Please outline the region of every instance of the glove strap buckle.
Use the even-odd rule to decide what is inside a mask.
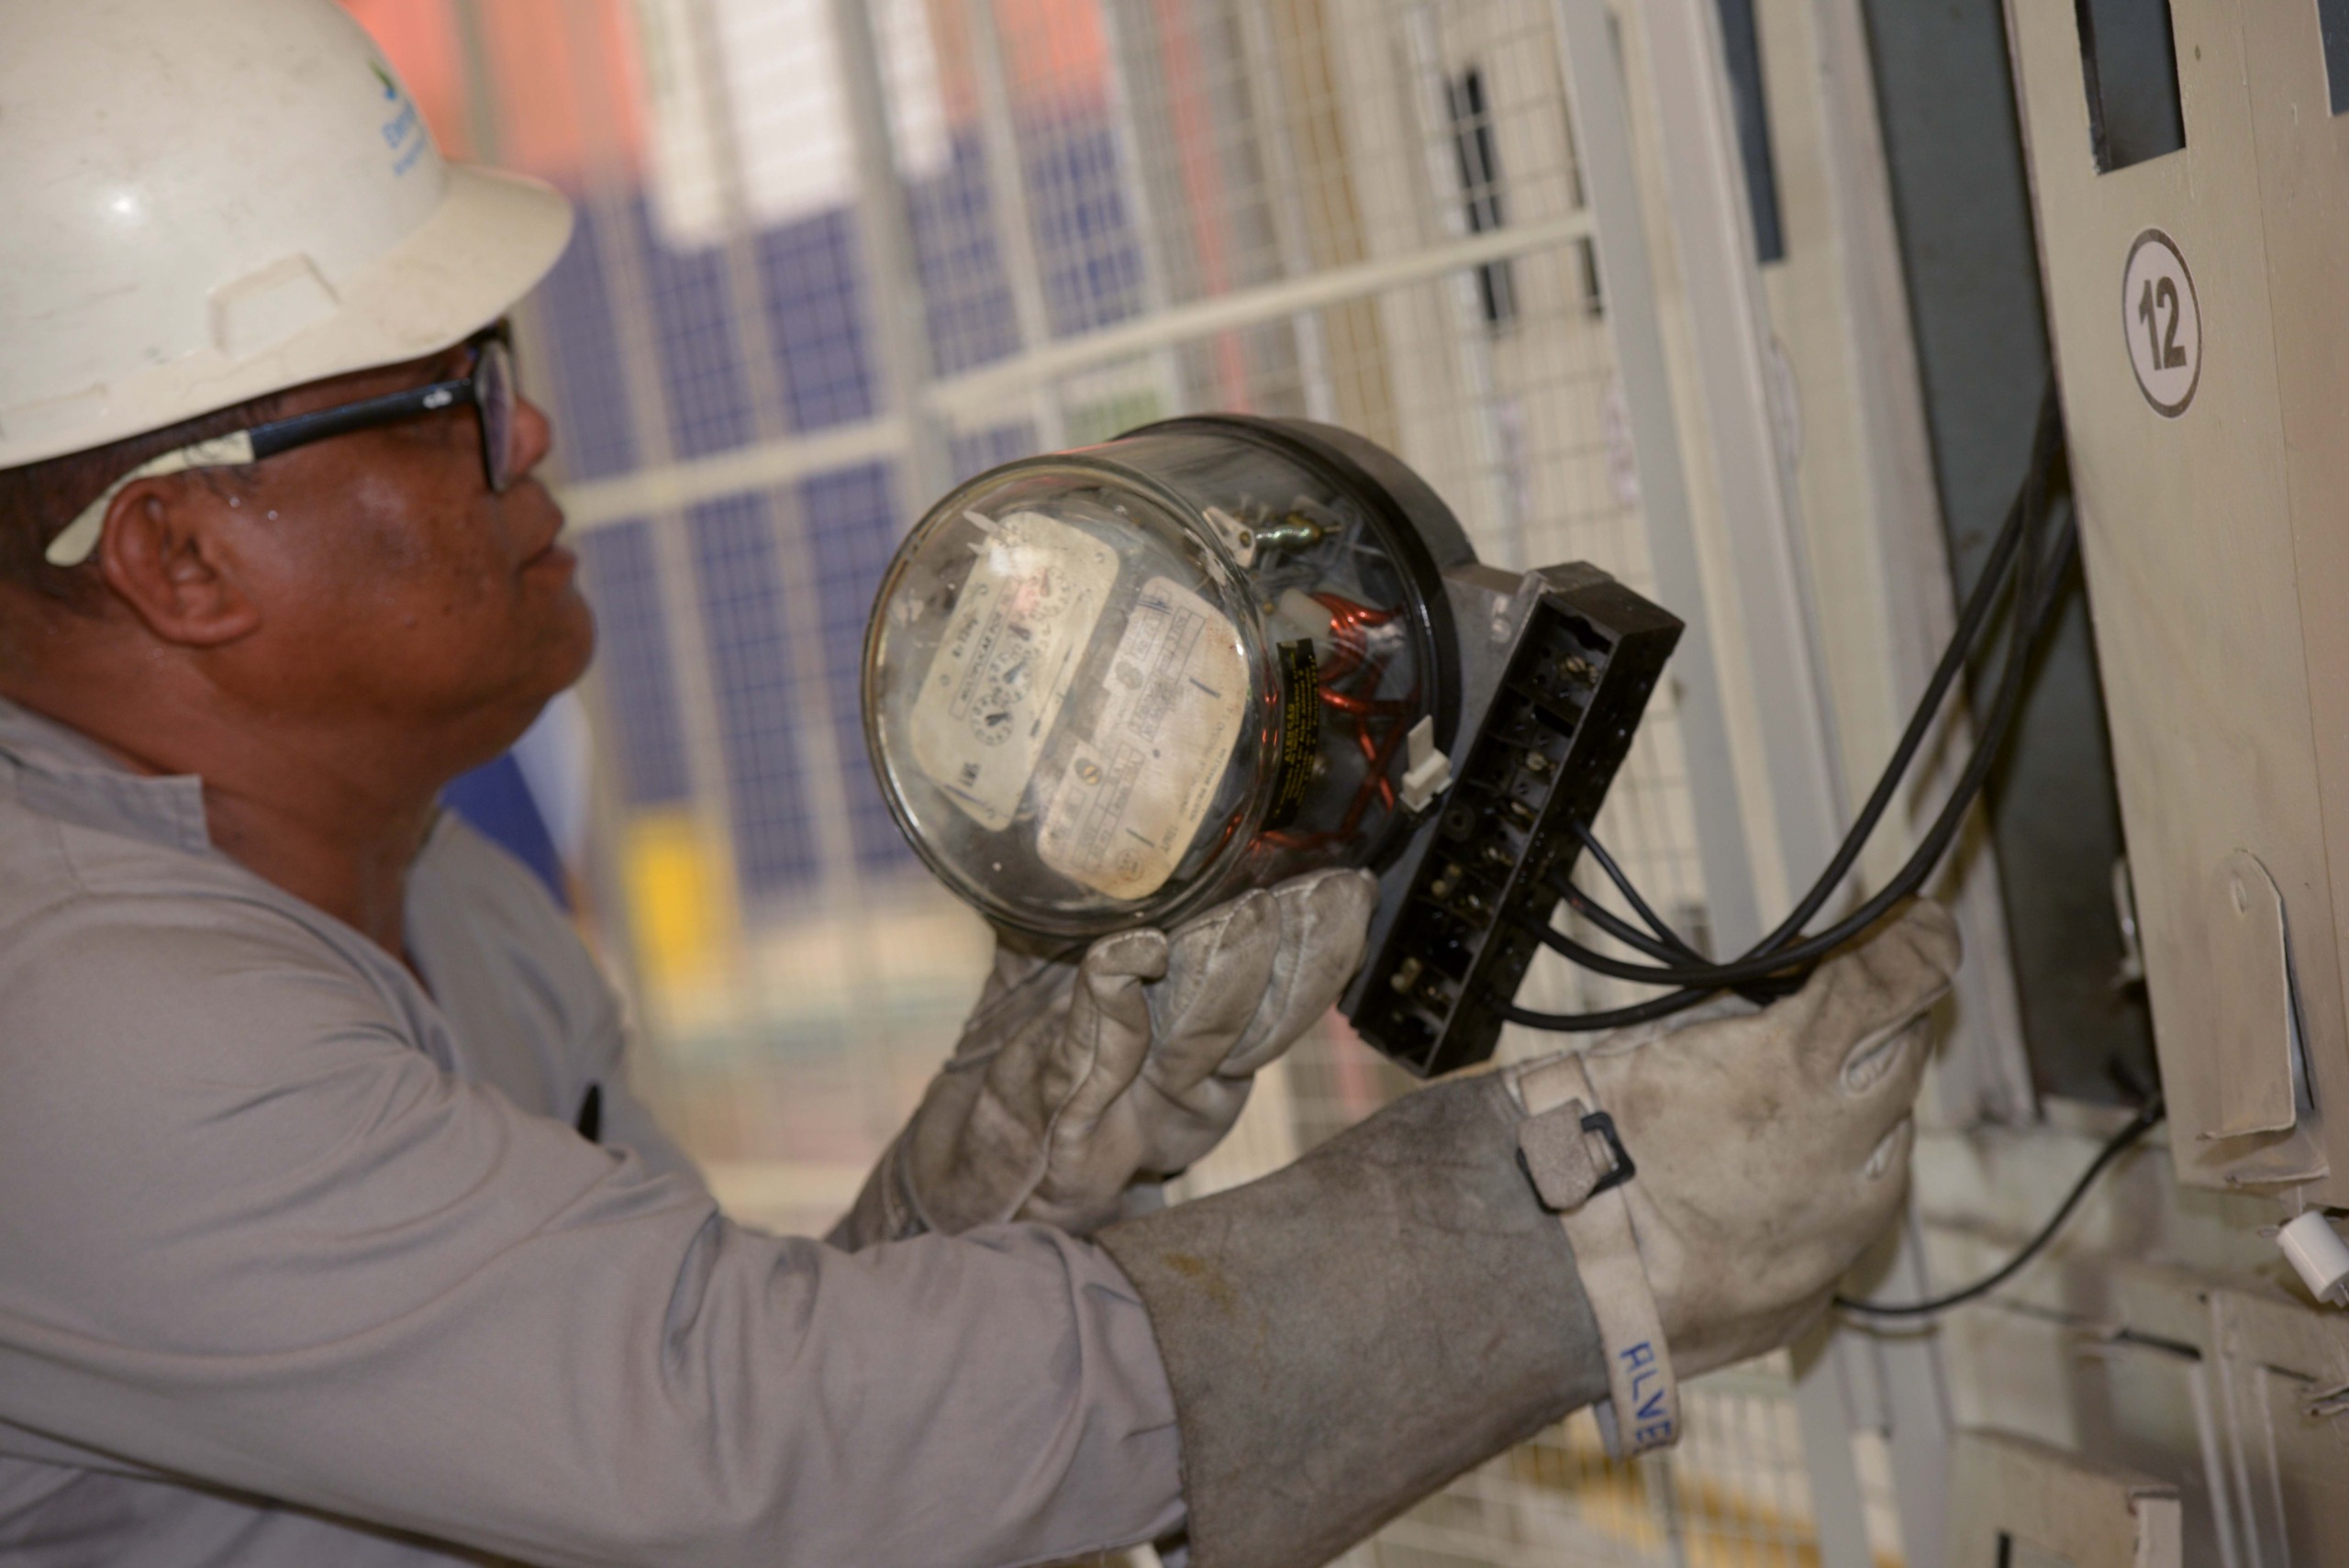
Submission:
[[[1592,1110],[1582,1116],[1579,1125],[1583,1132],[1598,1135],[1605,1144],[1611,1160],[1611,1166],[1591,1188],[1591,1196],[1607,1192],[1632,1179],[1637,1173],[1636,1163],[1622,1142],[1610,1115],[1603,1110]]]

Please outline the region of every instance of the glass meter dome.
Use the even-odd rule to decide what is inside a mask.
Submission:
[[[1134,925],[1170,923],[1241,891],[1322,865],[1379,866],[1407,838],[1411,817],[1398,791],[1411,750],[1451,747],[1459,702],[1455,648],[1441,569],[1473,557],[1456,521],[1427,485],[1388,453],[1350,433],[1302,421],[1206,415],[1144,427],[1099,446],[1016,462],[969,480],[938,503],[913,529],[885,573],[868,629],[862,674],[866,741],[888,806],[919,856],[955,892],[999,923],[1046,937],[1084,938]]]

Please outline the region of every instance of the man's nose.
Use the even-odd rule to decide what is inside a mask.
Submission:
[[[551,451],[553,439],[551,419],[542,408],[526,396],[518,396],[513,414],[512,478],[518,480],[529,476]]]

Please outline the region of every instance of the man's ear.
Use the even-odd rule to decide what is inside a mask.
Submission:
[[[111,501],[97,558],[106,584],[158,638],[168,642],[196,648],[217,647],[249,635],[261,625],[261,613],[238,579],[236,554],[228,546],[228,505],[193,475],[174,475],[129,484]]]

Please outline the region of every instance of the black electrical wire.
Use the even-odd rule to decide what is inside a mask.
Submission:
[[[1628,1006],[1596,1013],[1552,1015],[1497,1002],[1495,1009],[1507,1020],[1551,1031],[1577,1032],[1617,1028],[1670,1016],[1745,981],[1764,979],[1796,963],[1824,955],[1869,927],[1924,883],[1962,827],[1965,815],[1989,772],[2019,702],[2031,645],[2061,600],[2054,592],[2030,595],[2018,608],[2017,623],[1994,705],[1970,760],[1933,824],[1902,868],[1880,892],[1827,930],[1795,946],[1700,970],[1652,969],[1608,959],[1544,927],[1543,940],[1602,973],[1621,972],[1626,979],[1650,980],[1658,974],[1690,977],[1682,989]],[[2034,579],[2053,584],[2068,566],[2075,533],[2067,519],[2046,567],[2033,569]]]
[[[2025,475],[1947,648],[1900,740],[1837,853],[1800,903],[1759,946],[1776,947],[1798,932],[1823,906],[1854,864],[1898,790],[1899,784],[1928,737],[1943,700],[1956,683],[1989,622],[2002,583],[2020,561],[2027,572],[2021,584],[2025,602],[2034,587],[2028,569],[2040,564],[2024,546],[2035,544],[2052,502],[2054,479],[2065,455],[2060,404],[2052,379],[2044,391]],[[2018,601],[2017,628],[2032,621],[2029,603]],[[2044,578],[2051,595],[2059,578]]]
[[[2032,649],[2060,599],[2060,586],[2076,541],[2071,518],[2065,518],[2052,549],[2043,549],[2039,536],[2053,502],[2053,479],[2063,453],[2060,420],[2052,386],[2043,405],[2029,471],[1937,670],[1866,805],[1827,868],[1785,922],[1741,959],[1729,963],[1687,962],[1692,951],[1670,933],[1583,824],[1575,827],[1604,871],[1684,962],[1651,967],[1611,959],[1545,927],[1536,928],[1545,942],[1596,972],[1638,982],[1680,985],[1683,989],[1624,1007],[1587,1014],[1546,1014],[1503,1003],[1497,1009],[1508,1020],[1560,1032],[1598,1029],[1667,1017],[1725,989],[1774,982],[1781,988],[1800,979],[1787,973],[1832,951],[1922,885],[1962,826],[1965,812],[1987,774],[2016,708]],[[2016,586],[2013,623],[1992,709],[1969,762],[1932,828],[1893,880],[1853,914],[1818,935],[1789,945],[1788,940],[1839,886],[1887,806],[2011,578]],[[1610,918],[1593,922],[1622,940],[1623,923]],[[1567,894],[1586,914],[1598,907],[1575,889]]]
[[[1643,897],[1586,825],[1569,817],[1568,825],[1649,929],[1643,932],[1589,898],[1567,878],[1560,878],[1555,886],[1571,908],[1610,936],[1651,958],[1669,965],[1709,966],[1712,962],[1680,937]],[[1520,921],[1546,941],[1553,933],[1541,922]]]
[[[1710,964],[1710,961],[1658,921],[1655,936],[1630,924],[1591,899],[1569,881],[1560,881],[1557,889],[1573,910],[1618,940],[1664,963]],[[1743,984],[1731,988],[1762,1005],[1798,989],[1807,969],[1792,976]],[[1540,921],[1520,918],[1517,922],[1542,940],[1548,941],[1554,933]]]
[[[1900,740],[1861,812],[1831,861],[1801,901],[1776,929],[1758,942],[1749,957],[1779,948],[1822,906],[1854,862],[1885,812],[1932,728],[1933,719],[1990,623],[1993,610],[2017,562],[2037,563],[2024,547],[2034,540],[2050,504],[2053,472],[2063,452],[2059,406],[2052,384],[2044,395],[2029,466],[1980,577],[1965,607],[1949,643]],[[1600,862],[1620,888],[1628,882],[1609,861]],[[2028,605],[2018,606],[2018,629],[2031,618]],[[2026,598],[2033,585],[2025,580]]]
[[[1693,1007],[1720,994],[1720,987],[1707,986],[1680,989],[1649,1000],[1607,1010],[1570,1014],[1554,1014],[1522,1008],[1512,1002],[1493,1004],[1493,1010],[1507,1021],[1551,1032],[1598,1032],[1657,1020]]]
[[[1612,938],[1661,962],[1703,958],[1674,936],[1668,939],[1642,930],[1592,900],[1569,881],[1558,884],[1558,891],[1574,910]]]
[[[1712,962],[1678,935],[1648,903],[1586,824],[1570,817],[1567,824],[1629,904],[1654,933],[1652,939],[1590,898],[1563,875],[1554,885],[1572,909],[1610,936],[1649,957],[1669,964],[1709,965]],[[1762,1006],[1798,989],[1808,970],[1797,973],[1733,986],[1739,995]],[[1544,923],[1523,921],[1545,942],[1553,933]]]
[[[1917,1303],[1893,1304],[1855,1300],[1838,1295],[1831,1299],[1839,1310],[1883,1318],[1906,1318],[1931,1316],[1982,1297],[2009,1280],[2047,1246],[2099,1176],[2111,1164],[2165,1118],[2165,1106],[2157,1092],[2121,1129],[2108,1140],[2048,1220],[2023,1248],[1994,1273],[1957,1291]]]
[[[1671,949],[1674,956],[1698,962],[1704,959],[1676,935],[1639,892],[1611,854],[1599,843],[1589,826],[1571,817],[1568,826],[1636,914],[1655,932],[1660,941]],[[1596,921],[1604,929],[1609,929],[1609,922]]]

